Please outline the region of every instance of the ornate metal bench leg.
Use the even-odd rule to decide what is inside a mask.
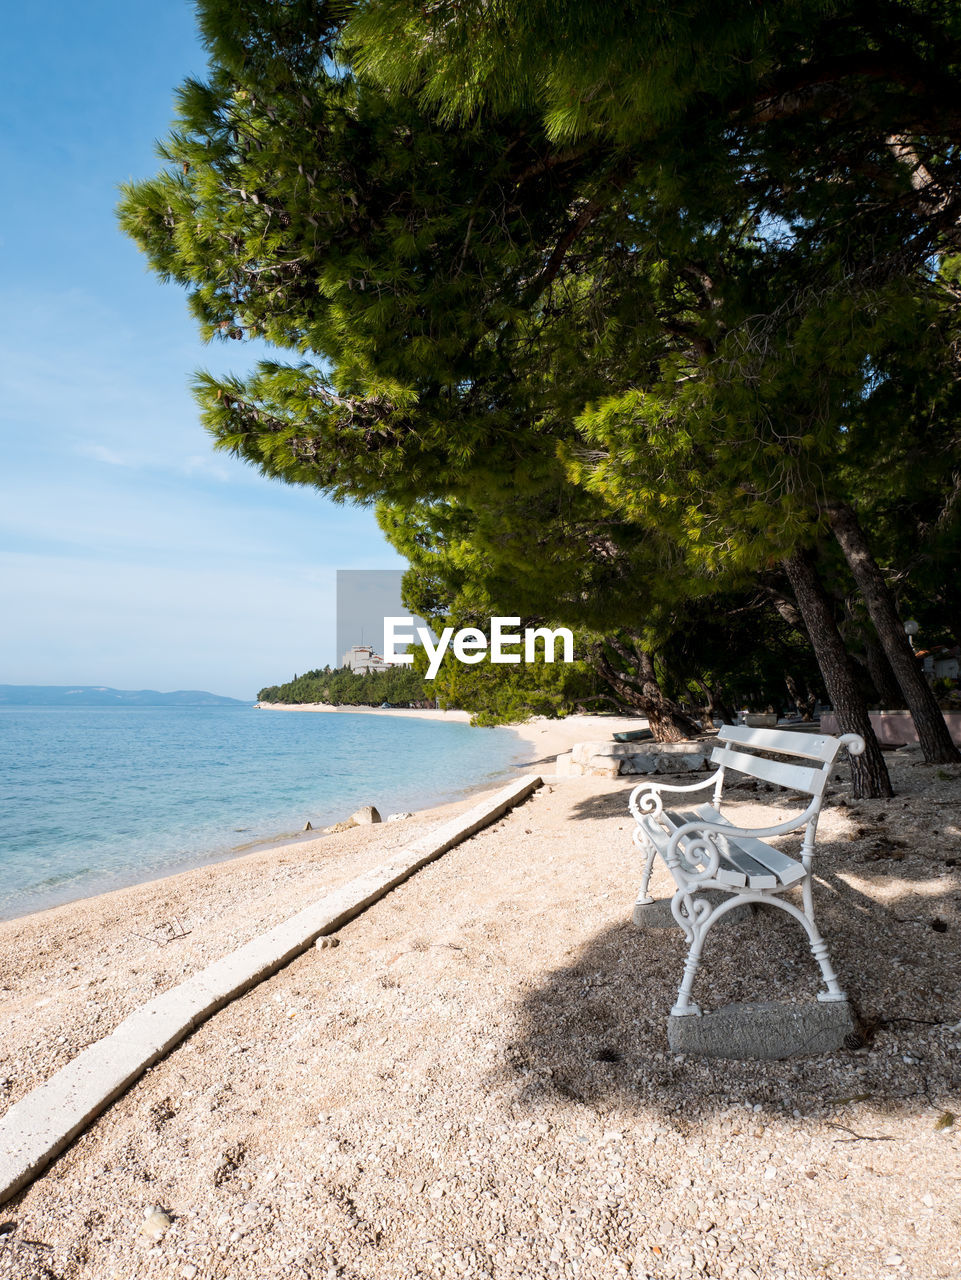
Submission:
[[[817,994],[820,1002],[838,1002],[847,1000],[846,994],[841,990],[831,962],[827,946],[814,921],[814,906],[812,881],[810,873],[802,885],[802,894],[804,921],[809,937],[812,954],[820,967],[828,991]]]
[[[699,1015],[701,1011],[700,1007],[690,998],[693,984],[700,962],[700,954],[703,941],[703,935],[695,935],[685,962],[683,977],[678,993],[677,1001],[671,1011],[671,1016]]]
[[[793,916],[800,922],[807,932],[812,955],[820,967],[827,990],[818,994],[817,999],[822,1002],[841,1002],[847,1000],[847,994],[841,990],[829,956],[828,947],[809,913],[804,912],[795,905],[782,899],[771,898],[770,905],[779,907]],[[809,893],[804,895],[806,901],[810,900]]]
[[[634,841],[645,853],[645,859],[641,883],[635,905],[646,905],[654,901],[648,890],[654,862],[658,850],[652,840],[646,839],[640,829],[636,829]]]
[[[696,896],[688,889],[680,889],[672,900],[672,913],[684,931],[690,943],[677,1000],[671,1011],[672,1016],[698,1015],[702,1010],[691,998],[693,983],[700,964],[701,953],[705,937],[715,914],[708,900]]]
[[[647,854],[643,871],[641,883],[637,900],[637,904],[648,904],[654,901],[649,892],[649,884],[652,874],[653,864],[657,850],[652,846]]]
[[[811,952],[821,969],[827,991],[818,993],[817,999],[822,1002],[839,1002],[847,1000],[846,993],[841,990],[829,956],[827,945],[816,929],[812,927],[811,936]]]

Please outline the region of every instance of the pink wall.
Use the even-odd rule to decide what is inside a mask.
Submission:
[[[893,711],[877,712],[871,711],[870,719],[880,742],[899,745],[919,741],[912,717],[908,711]],[[954,741],[961,746],[961,712],[942,712]],[[827,712],[821,715],[820,727],[823,732],[834,735],[838,733],[837,719],[833,712]]]

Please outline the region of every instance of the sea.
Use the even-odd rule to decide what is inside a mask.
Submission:
[[[317,829],[343,819],[362,805],[374,804],[382,815],[425,808],[511,776],[521,745],[510,731],[421,719],[346,713],[333,714],[261,710],[245,705],[75,708],[45,707],[0,707],[0,920],[220,860],[302,831],[307,820]]]

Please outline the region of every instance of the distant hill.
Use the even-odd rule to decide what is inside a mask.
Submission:
[[[166,693],[150,690],[129,691],[97,686],[34,686],[0,685],[0,706],[34,706],[89,707],[102,706],[245,705],[243,701],[203,691],[178,691]]]

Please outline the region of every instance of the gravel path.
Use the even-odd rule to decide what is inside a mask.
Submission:
[[[897,798],[851,804],[837,784],[822,822],[819,907],[838,971],[869,1026],[865,1047],[822,1058],[760,1063],[688,1061],[668,1054],[664,1022],[679,979],[685,944],[678,931],[640,932],[628,923],[639,872],[626,807],[629,780],[571,779],[545,788],[507,818],[446,855],[343,930],[338,947],[312,951],[215,1017],[141,1080],[32,1187],[0,1210],[0,1276],[5,1278],[407,1280],[711,1276],[719,1278],[956,1277],[961,1273],[958,1138],[961,1110],[959,936],[961,928],[961,780],[957,770],[928,768],[914,754],[893,759]],[[380,860],[396,832],[387,826],[285,851],[208,869],[0,927],[0,984],[13,1031],[4,1040],[6,1095],[12,1098],[141,1000],[343,879]],[[788,918],[764,910],[745,923],[717,927],[697,989],[711,1005],[748,997],[813,999],[817,976],[800,931]],[[120,936],[192,897],[188,938],[131,952]],[[758,821],[760,796],[744,788],[739,816]],[[654,892],[670,888],[660,870]]]

